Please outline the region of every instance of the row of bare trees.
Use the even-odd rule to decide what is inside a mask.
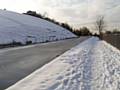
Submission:
[[[103,37],[102,39],[103,35],[103,31],[105,28],[105,23],[104,16],[98,16],[95,23],[96,30],[99,32],[99,37],[102,41]]]
[[[55,20],[45,16],[45,15],[38,14],[37,12],[33,11],[26,11],[28,12],[24,13],[25,14],[33,16],[47,20],[52,22],[63,27],[64,28],[65,28],[77,35],[79,36],[83,35],[82,36],[86,35],[84,36],[88,35],[92,35],[92,34],[88,28],[87,27],[83,27],[79,29],[73,29],[70,25],[66,23],[62,23],[58,22]],[[100,39],[102,39],[103,31],[105,28],[105,23],[104,16],[102,15],[100,16],[98,16],[95,23],[96,30],[99,32],[99,35],[98,35]]]

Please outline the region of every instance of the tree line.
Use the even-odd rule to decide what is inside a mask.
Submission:
[[[112,30],[114,31],[104,31],[106,26],[105,24],[104,17],[105,16],[98,16],[95,22],[95,27],[98,32],[99,33],[92,33],[88,27],[84,26],[78,29],[76,29],[72,27],[67,23],[63,23],[59,22],[54,19],[52,19],[44,15],[40,14],[35,11],[27,11],[26,13],[22,13],[24,14],[32,16],[46,20],[51,22],[64,28],[68,30],[78,36],[97,36],[101,39],[102,39],[102,35],[105,34],[120,34],[120,31],[117,29]]]
[[[26,13],[22,13],[24,14],[32,16],[46,20],[58,25],[64,28],[77,35],[78,36],[85,36],[92,35],[92,34],[88,28],[87,27],[83,27],[79,29],[75,29],[72,27],[67,23],[63,23],[59,22],[54,19],[52,19],[44,15],[42,15],[38,13],[35,11],[27,11]]]

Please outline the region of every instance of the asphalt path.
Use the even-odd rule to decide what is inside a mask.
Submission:
[[[55,58],[62,54],[66,51],[77,45],[88,38],[90,37],[82,37],[80,38],[76,38],[65,40],[54,42],[47,43],[34,45],[30,46],[15,48],[6,49],[0,50],[0,90],[3,90],[14,84],[18,81],[30,74],[37,69],[41,67],[49,62]]]

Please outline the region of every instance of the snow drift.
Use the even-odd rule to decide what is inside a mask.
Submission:
[[[38,42],[42,42],[58,40],[63,39],[69,38],[76,37],[76,36],[67,30],[59,26],[45,20],[38,18],[27,15],[19,14],[14,12],[2,10],[0,10],[0,44],[6,44],[14,42],[12,41],[18,42],[22,42],[20,43],[24,44],[28,41],[31,41],[33,43]]]
[[[95,39],[94,37],[89,39],[75,47],[65,53],[48,64],[41,68],[36,71],[24,79],[20,81],[14,85],[7,89],[8,90],[120,90],[120,51],[110,45],[104,41],[99,41],[96,37]]]

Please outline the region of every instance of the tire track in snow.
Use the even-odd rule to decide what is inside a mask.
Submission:
[[[109,90],[120,90],[120,81],[116,82],[117,86],[116,88],[111,84],[115,81],[112,81],[112,75],[115,71],[116,70],[111,71],[113,66],[115,68],[117,64],[117,70],[119,70],[120,68],[120,66],[118,66],[118,62],[115,62],[113,57],[110,57],[110,54],[114,56],[112,52],[115,52],[110,50],[112,49],[107,47],[109,46],[104,43],[106,42],[101,42],[105,44],[98,43],[100,42],[98,41],[94,42],[91,42],[91,45],[89,42],[89,49],[87,46],[83,47],[82,48],[78,54],[72,54],[74,55],[70,57],[77,57],[76,58],[76,59],[74,58],[68,63],[72,64],[72,67],[66,78],[66,76],[62,76],[62,84],[58,85],[59,88],[53,89],[56,90],[102,90],[100,89],[106,90],[106,88],[109,88]],[[100,50],[99,48],[101,44],[101,46]],[[47,90],[52,90],[50,89],[49,89]],[[108,52],[109,49],[109,54]],[[67,56],[69,57],[71,56]],[[118,76],[120,76],[119,74]],[[118,61],[118,58],[117,59]],[[119,80],[119,77],[118,78]],[[110,89],[111,88],[113,89]]]
[[[38,75],[33,74],[34,76],[30,75],[33,77],[34,77],[37,79],[41,77],[41,76],[45,78],[43,80],[37,81],[34,79],[30,81],[30,80],[27,81],[27,79],[15,86],[22,87],[20,86],[24,84],[24,82],[29,82],[27,83],[29,84],[25,86],[25,89],[19,89],[16,87],[18,90],[23,90],[28,89],[30,88],[29,83],[31,86],[31,83],[35,85],[35,83],[32,83],[32,81],[35,82],[41,82],[41,84],[39,85],[37,84],[39,87],[39,89],[37,90],[120,90],[120,51],[119,51],[105,42],[103,41],[101,41],[95,38],[90,38],[84,42],[62,55],[52,62],[41,71],[41,70],[36,73],[39,73],[41,75],[36,74]],[[37,86],[32,88],[35,88],[33,89],[31,90],[35,90],[38,88]],[[10,90],[17,90],[13,88],[11,89],[7,89]],[[46,74],[49,76],[44,76]],[[44,83],[43,83],[40,81],[44,81]],[[35,77],[36,76],[37,76],[37,78]]]
[[[69,71],[71,71],[67,73],[67,76],[66,74],[63,76],[61,76],[63,80],[61,80],[62,82],[59,86],[58,84],[58,89],[56,86],[56,89],[52,89],[55,90],[91,90],[91,86],[92,74],[91,67],[92,69],[92,50],[94,46],[94,44],[97,42],[90,42],[90,44],[84,47],[83,45],[80,46],[83,46],[79,52],[78,51],[76,55],[74,52],[74,55],[73,53],[71,57],[71,55],[67,56],[72,59],[70,62],[70,59],[67,59],[67,63],[69,63],[73,66],[72,67]],[[51,88],[47,89],[50,90],[52,90]],[[76,58],[71,58],[74,57]]]

